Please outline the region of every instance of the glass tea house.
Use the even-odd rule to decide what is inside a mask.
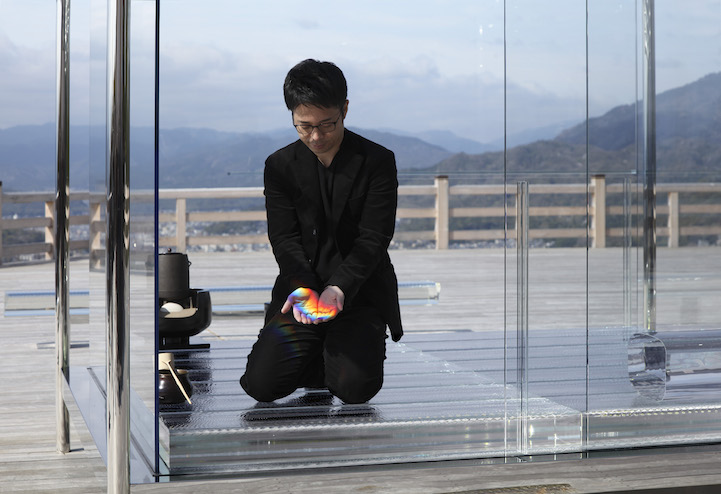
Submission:
[[[75,166],[58,167],[58,200],[75,201],[61,182],[64,173],[82,184],[89,225],[87,279],[58,285],[61,294],[79,288],[87,292],[86,316],[70,330],[89,344],[61,351],[61,372],[108,466],[109,482],[176,481],[203,476],[470,459],[576,458],[599,452],[716,443],[721,439],[721,161],[719,127],[721,110],[721,7],[718,2],[690,2],[683,6],[649,0],[518,0],[393,3],[383,2],[318,2],[312,14],[293,2],[168,1],[100,2],[76,2],[60,21],[59,64],[87,68],[88,91],[74,91],[74,78],[59,70],[59,100],[87,112],[88,175],[74,179]],[[257,403],[237,384],[262,322],[277,269],[266,233],[262,168],[268,154],[298,138],[281,96],[286,70],[305,57],[333,61],[343,69],[349,85],[347,127],[395,151],[399,190],[395,232],[389,253],[397,272],[404,338],[387,342],[383,389],[366,404],[346,404],[322,391],[301,389],[276,403]],[[73,134],[78,122],[65,120],[61,103],[58,131]],[[68,246],[58,228],[59,269]],[[74,39],[88,40],[89,50],[70,51]],[[186,301],[177,313],[163,306],[177,298]]]

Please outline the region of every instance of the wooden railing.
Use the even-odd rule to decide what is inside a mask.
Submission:
[[[515,188],[501,185],[450,185],[447,177],[440,176],[430,185],[409,185],[399,187],[398,227],[394,239],[398,242],[434,242],[436,249],[447,249],[451,243],[469,241],[495,241],[514,238]],[[530,239],[574,239],[583,246],[588,237],[592,247],[601,248],[638,235],[641,213],[636,186],[622,183],[609,184],[604,176],[593,176],[589,184],[530,184]],[[174,211],[158,214],[162,232],[175,227],[174,236],[159,236],[159,246],[182,252],[197,246],[268,243],[267,236],[264,232],[265,212],[262,207],[263,190],[259,187],[241,188],[181,189],[160,189],[159,196],[160,201],[174,203]],[[721,184],[705,183],[657,184],[657,238],[665,238],[669,247],[679,247],[683,238],[721,236]],[[34,255],[46,259],[52,259],[54,236],[54,193],[4,193],[0,183],[0,215],[4,204],[38,203],[44,206],[44,214],[25,218],[1,218],[0,230],[44,230],[44,242],[0,245],[0,260]],[[101,253],[105,226],[103,215],[104,198],[85,192],[71,192],[71,201],[89,201],[89,214],[70,216],[70,225],[89,225],[89,239],[70,241],[70,249],[89,250],[91,256]],[[254,234],[195,234],[188,226],[219,222],[255,222],[261,226]],[[255,206],[231,211],[208,210],[208,200],[254,200]],[[489,219],[498,227],[475,229],[454,228],[456,218]],[[414,230],[404,227],[403,221],[424,219],[434,227]],[[145,202],[152,207],[154,197],[150,191],[131,194],[131,201]],[[203,211],[189,211],[188,200],[203,200],[207,204]],[[411,196],[423,197],[434,202],[430,207],[414,206]],[[145,232],[154,225],[152,219],[135,217],[130,222],[145,222]],[[681,199],[703,196],[704,200],[682,203]],[[534,226],[534,218],[540,223],[545,218],[551,227]],[[467,206],[464,197],[486,205]]]
[[[14,259],[33,256],[48,260],[53,259],[55,236],[54,232],[55,220],[55,194],[46,192],[4,192],[0,181],[0,264],[6,259]],[[10,230],[29,230],[42,231],[43,241],[16,243],[5,243],[3,232]],[[3,204],[36,204],[40,206],[37,216],[21,217],[3,217]],[[88,225],[90,221],[88,214],[74,215],[69,218],[69,225]],[[83,250],[87,251],[89,247],[86,239],[69,241],[69,250],[74,251]],[[74,201],[86,201],[90,200],[90,194],[86,192],[74,192],[70,198]]]

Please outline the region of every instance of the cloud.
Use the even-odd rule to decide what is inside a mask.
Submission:
[[[497,140],[502,136],[504,112],[503,81],[479,69],[475,73],[451,75],[443,73],[437,62],[429,56],[421,55],[404,60],[387,55],[360,61],[342,58],[335,60],[348,78],[350,104],[348,125],[360,128],[391,128],[411,132],[439,129],[449,130],[459,135],[484,142]],[[282,99],[282,82],[290,64],[283,59],[269,59],[265,56],[231,52],[210,45],[190,47],[179,45],[166,48],[161,61],[161,127],[208,127],[231,131],[270,130],[288,126],[290,121]],[[585,100],[564,98],[543,90],[531,90],[520,85],[509,84],[509,119],[515,132],[584,118]]]
[[[311,19],[300,19],[296,21],[296,25],[300,28],[304,30],[316,30],[320,29],[320,24],[317,20]]]
[[[233,53],[211,46],[190,47],[174,46],[165,50],[161,62],[161,94],[160,101],[161,125],[165,127],[208,127],[232,131],[265,130],[287,124],[288,116],[282,102],[282,82],[287,70],[285,66],[273,66],[260,56]]]
[[[48,46],[47,49],[26,47],[13,43],[7,35],[0,31],[0,65],[3,69],[3,75],[0,79],[0,128],[19,125],[47,123],[54,120],[55,109],[56,68],[54,46]]]
[[[638,42],[635,8],[619,9],[618,2],[594,2],[589,11],[589,60],[585,59],[585,7],[574,0],[546,1],[543,9],[521,8],[510,10],[504,30],[501,2],[465,2],[419,1],[410,9],[394,2],[341,3],[321,2],[318,15],[310,18],[305,5],[290,1],[270,10],[265,3],[171,1],[161,12],[161,126],[213,127],[222,130],[268,130],[289,125],[289,117],[282,100],[282,82],[287,70],[298,61],[310,57],[337,62],[349,79],[352,124],[358,127],[391,127],[411,131],[443,128],[480,140],[494,140],[503,129],[504,86],[506,90],[508,125],[516,130],[583,117],[588,68],[591,112],[597,114],[619,104],[628,104],[636,97]],[[54,6],[45,2],[3,2],[0,24],[0,63],[5,73],[0,80],[0,126],[48,122],[54,120],[55,90]],[[719,68],[721,30],[719,0],[696,0],[690,4],[657,3],[658,90],[688,82]],[[94,116],[104,117],[104,66],[106,29],[100,7],[86,12],[90,48],[83,54],[81,44],[72,45],[76,57],[72,68],[73,112],[89,111]],[[152,124],[153,96],[153,4],[141,2],[133,14],[131,117],[135,124]],[[25,32],[19,27],[25,19],[35,19],[42,13],[43,29]],[[84,15],[80,6],[73,15]]]
[[[441,72],[436,61],[429,56],[422,54],[413,56],[408,59],[401,59],[391,56],[383,56],[359,62],[347,61],[346,64],[350,65],[350,70],[357,74],[376,79],[387,79],[396,81],[401,80],[411,84],[419,82],[423,84],[430,80],[437,80],[441,78]]]
[[[504,117],[510,131],[515,132],[576,120],[580,121],[585,116],[585,101],[571,98],[563,98],[545,91],[532,91],[520,85],[506,84],[508,105],[504,115],[504,80],[485,76],[481,73],[445,77],[432,70],[427,70],[429,77],[417,77],[417,67],[409,67],[406,73],[402,74],[402,64],[382,77],[377,77],[377,73],[358,72],[354,74],[349,121],[360,127],[384,127],[416,132],[434,129],[449,130],[461,136],[483,142],[489,142],[502,138],[504,129]]]

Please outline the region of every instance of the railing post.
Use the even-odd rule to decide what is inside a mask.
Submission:
[[[187,202],[185,198],[178,198],[176,201],[176,251],[181,253],[186,252],[187,244],[187,229],[186,225],[187,217]]]
[[[57,219],[56,219],[54,203],[53,201],[44,202],[44,209],[45,213],[44,216],[50,220],[50,224],[45,226],[44,233],[44,240],[45,244],[51,246],[45,253],[45,260],[52,260],[54,251],[55,241],[54,230]]]
[[[442,250],[448,249],[449,243],[449,218],[450,214],[449,201],[449,183],[448,176],[437,176],[435,179],[436,197],[435,207],[436,211],[435,232],[436,250]]]
[[[592,202],[592,232],[593,238],[592,247],[597,248],[602,248],[606,247],[606,181],[604,175],[594,175],[591,179],[591,184],[593,189]]]
[[[90,199],[89,224],[90,234],[89,232],[90,243],[89,247],[90,251],[90,260],[92,268],[99,268],[102,264],[102,259],[99,253],[103,250],[101,241],[104,228],[101,227],[102,215],[102,203]]]
[[[679,217],[680,210],[679,197],[679,192],[668,192],[668,220],[667,224],[668,230],[668,247],[679,247],[680,230]]]

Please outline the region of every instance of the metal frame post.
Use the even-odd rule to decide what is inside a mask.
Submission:
[[[644,222],[643,227],[644,283],[644,326],[647,331],[653,333],[656,329],[656,99],[655,76],[655,26],[654,15],[655,9],[654,0],[644,0],[643,11],[644,90],[644,145],[643,162],[644,170],[643,206]]]
[[[56,372],[56,447],[58,452],[67,454],[70,450],[69,413],[63,397],[63,385],[69,378],[69,351],[70,343],[68,253],[69,237],[69,65],[70,0],[57,0],[57,36],[56,43],[57,57],[56,158],[56,187],[54,233],[55,276]]]
[[[113,494],[130,493],[129,479],[130,417],[129,358],[129,85],[129,40],[130,0],[108,0],[108,92],[107,96],[108,112],[108,158],[106,264],[106,293],[107,363],[106,367],[107,389],[107,443],[108,479],[107,492]]]

